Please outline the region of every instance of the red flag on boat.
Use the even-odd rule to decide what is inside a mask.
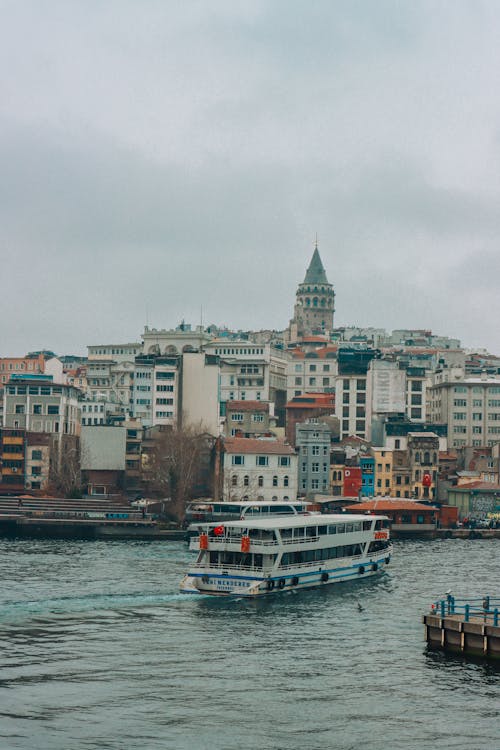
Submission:
[[[214,535],[219,536],[223,536],[224,534],[224,527],[223,525],[219,525],[219,526],[214,527],[213,532],[214,530]]]

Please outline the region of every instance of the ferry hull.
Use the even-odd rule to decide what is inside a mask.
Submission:
[[[250,578],[228,571],[221,572],[212,570],[198,571],[190,571],[181,583],[180,589],[181,593],[196,593],[218,596],[247,597],[258,597],[325,586],[348,581],[356,581],[381,575],[390,562],[392,555],[388,554],[381,558],[358,561],[353,565],[333,568],[326,566],[313,570],[288,571],[259,578],[254,577]]]

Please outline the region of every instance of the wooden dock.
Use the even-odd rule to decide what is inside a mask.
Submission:
[[[433,604],[430,613],[423,616],[426,643],[431,647],[457,653],[461,653],[491,659],[500,659],[500,599],[494,599],[488,596],[478,600],[458,600],[449,595],[446,600],[441,600]]]

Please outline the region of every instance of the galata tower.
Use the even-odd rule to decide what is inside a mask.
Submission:
[[[298,287],[296,294],[296,301],[294,309],[294,318],[291,322],[290,328],[291,340],[296,340],[315,335],[327,335],[333,330],[335,293],[332,285],[328,281],[316,242],[315,248],[303,282]]]

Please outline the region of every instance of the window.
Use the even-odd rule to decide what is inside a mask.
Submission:
[[[316,368],[317,369],[315,364],[310,364],[309,367],[309,371],[312,372],[316,372]]]
[[[330,379],[327,377],[323,377],[322,382],[323,386],[324,386],[328,387],[330,383]]]
[[[272,482],[273,487],[277,487],[278,485],[278,476],[274,474]]]
[[[284,486],[284,487],[288,487],[289,485],[289,479],[288,475],[285,475],[283,480]]]
[[[17,404],[15,407],[15,413],[18,414],[24,414],[25,412],[25,406],[21,404]]]
[[[319,446],[315,445],[312,446],[312,452],[311,450],[312,455],[319,455]]]
[[[319,473],[319,462],[313,462],[311,468],[312,472],[315,473]]]
[[[59,406],[57,405],[48,405],[47,412],[48,415],[58,415],[59,413]]]
[[[357,390],[366,390],[366,379],[358,379],[356,382],[357,386]]]
[[[343,404],[349,404],[349,393],[347,392],[346,391],[343,395]]]
[[[40,404],[34,404],[33,407],[33,414],[41,415],[42,413],[42,405]]]
[[[242,422],[243,420],[243,414],[241,413],[233,413],[231,416],[231,420],[237,422]]]
[[[233,487],[238,485],[238,479],[237,475],[232,475],[232,485]]]
[[[310,377],[309,380],[309,385],[311,386],[315,386],[316,384],[316,378],[314,377]]]
[[[261,474],[258,478],[258,486],[261,487],[264,485],[264,479],[262,475]]]
[[[263,422],[264,420],[264,415],[261,413],[257,414],[253,414],[252,417],[252,421],[257,422]]]
[[[295,377],[295,385],[297,385],[297,386],[302,384],[302,378],[300,377]]]
[[[233,455],[232,458],[232,465],[244,465],[244,456],[242,455]]]
[[[258,455],[260,456],[256,456],[256,465],[259,466],[268,466],[268,456]]]
[[[286,467],[290,466],[290,457],[288,456],[281,456],[279,457],[278,458],[278,465]]]
[[[472,415],[473,422],[474,421],[482,421],[482,413],[480,412],[474,412]]]
[[[34,449],[31,453],[31,459],[34,460],[42,460],[42,452],[43,451]]]

